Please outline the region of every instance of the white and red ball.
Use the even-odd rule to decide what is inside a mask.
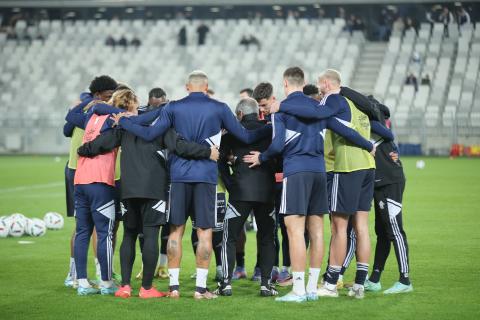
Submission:
[[[10,226],[9,235],[13,237],[20,237],[24,234],[25,230],[26,220],[24,216],[19,214],[15,214],[10,217]]]
[[[46,224],[43,220],[36,218],[32,218],[34,219],[29,219],[30,221],[28,227],[27,226],[28,231],[26,231],[30,236],[37,237],[42,236],[46,233],[47,229]]]
[[[64,220],[62,215],[56,212],[47,212],[44,217],[44,221],[48,229],[57,230],[62,229],[64,224]]]
[[[7,216],[3,216],[1,217],[0,218],[0,238],[4,238],[8,237],[10,229],[10,224],[9,217]]]

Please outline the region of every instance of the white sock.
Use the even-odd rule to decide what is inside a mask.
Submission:
[[[278,273],[279,269],[277,266],[274,266],[272,270],[273,271],[277,271]]]
[[[208,275],[208,269],[198,268],[196,268],[196,287],[205,288],[206,288],[207,279]]]
[[[168,259],[166,254],[160,254],[159,259],[159,266],[163,267],[167,265]]]
[[[178,286],[179,284],[179,274],[180,268],[175,268],[171,269],[168,269],[169,277],[170,281],[169,285],[172,286]]]
[[[343,276],[344,275],[340,274],[338,280],[339,281],[343,281]]]
[[[100,283],[100,286],[105,288],[109,288],[113,286],[113,281],[111,280],[107,281],[103,281],[103,279]]]
[[[87,279],[85,278],[83,279],[78,279],[78,283],[80,287],[86,288],[90,288],[91,286]]]
[[[318,281],[321,269],[319,268],[310,268],[309,271],[309,277],[307,285],[306,290],[308,293],[316,293],[317,291]]]
[[[293,276],[293,292],[298,295],[304,295],[305,293],[305,283],[304,278],[305,272],[292,272]]]
[[[99,262],[97,258],[95,258],[95,262],[96,272],[97,277],[101,278],[101,270]]]

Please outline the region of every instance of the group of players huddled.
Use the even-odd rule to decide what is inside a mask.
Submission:
[[[232,281],[247,277],[245,270],[245,223],[253,214],[257,230],[257,262],[252,280],[260,281],[260,297],[278,296],[275,285],[292,286],[292,291],[274,300],[288,302],[316,301],[319,297],[339,297],[338,290],[344,287],[343,274],[355,255],[357,263],[355,282],[348,286],[348,297],[363,298],[366,291],[381,291],[380,277],[393,242],[400,275],[398,282],[383,292],[389,294],[413,291],[409,276],[408,245],[402,222],[402,201],[405,179],[389,122],[390,110],[371,96],[365,96],[341,84],[340,74],[331,68],[321,72],[316,85],[306,85],[303,70],[292,66],[283,73],[283,88],[286,98],[280,102],[274,97],[272,84],[265,82],[258,84],[254,90],[243,89],[234,114],[226,104],[212,98],[206,73],[199,71],[190,72],[186,81],[187,97],[170,102],[161,88],[150,90],[148,106],[140,107],[134,90],[108,76],[99,76],[91,82],[88,93],[81,94],[79,103],[67,112],[64,135],[71,138],[70,157],[65,170],[68,214],[76,217],[76,229],[72,236],[70,270],[64,285],[75,287],[79,295],[101,294],[127,298],[132,296],[131,277],[139,238],[143,266],[137,277],[142,279],[139,298],[180,297],[179,275],[182,256],[182,240],[188,218],[192,224],[192,245],[196,256],[195,299],[212,299],[233,294]],[[375,211],[375,230],[377,237],[374,262],[370,278],[368,274],[371,247],[367,218],[373,200]],[[120,251],[121,276],[112,271],[117,228],[121,219],[124,231]],[[328,216],[331,233],[327,268],[322,276],[320,270],[324,256],[324,216]],[[98,281],[90,281],[87,276],[87,253],[92,238]],[[215,254],[217,288],[213,291],[206,289],[211,253]],[[168,292],[161,292],[151,285],[155,276],[169,280]],[[279,262],[280,246],[283,254],[282,269]],[[282,245],[277,237],[279,227],[282,235]],[[308,282],[305,275],[308,255]]]

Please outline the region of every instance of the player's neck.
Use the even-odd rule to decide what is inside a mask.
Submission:
[[[337,88],[332,88],[325,93],[325,95],[335,94],[339,94],[340,93],[340,89],[339,87]]]
[[[287,91],[286,94],[287,96],[293,93],[300,92],[302,92],[303,94],[302,88],[292,88],[292,89]]]

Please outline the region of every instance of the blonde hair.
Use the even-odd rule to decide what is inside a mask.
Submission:
[[[118,108],[125,109],[125,110],[130,112],[135,110],[138,106],[139,102],[138,103],[138,98],[134,92],[130,89],[122,89],[114,92],[109,102],[109,104],[110,104]]]
[[[334,82],[339,85],[341,84],[341,76],[340,72],[334,69],[327,69],[321,73],[318,79],[320,80],[325,79],[327,79]]]
[[[187,84],[198,86],[204,85],[208,83],[208,78],[205,72],[204,72],[200,70],[195,70],[189,74],[187,80]]]

